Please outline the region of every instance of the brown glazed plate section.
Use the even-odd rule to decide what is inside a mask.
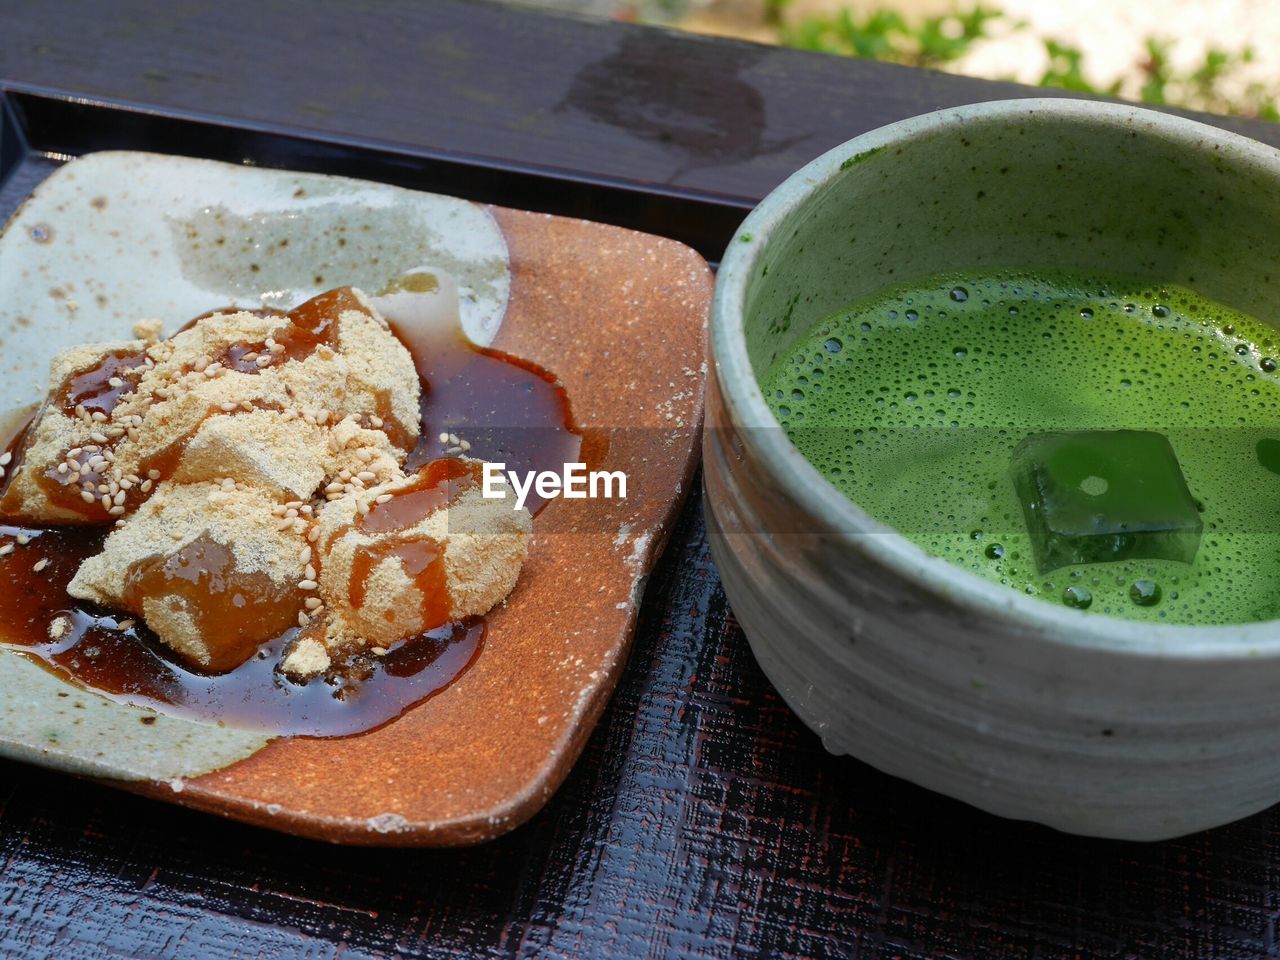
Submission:
[[[692,249],[673,241],[586,221],[487,207],[507,243],[510,293],[493,347],[541,365],[559,376],[590,446],[606,451],[597,467],[627,473],[627,499],[553,500],[536,518],[529,560],[511,597],[489,614],[485,647],[468,670],[444,690],[372,732],[340,738],[279,738],[223,768],[181,780],[108,779],[127,790],[266,827],[337,843],[396,846],[453,846],[481,842],[513,829],[539,810],[574,764],[626,664],[643,586],[692,483],[703,415],[707,326],[712,280],[707,264]]]

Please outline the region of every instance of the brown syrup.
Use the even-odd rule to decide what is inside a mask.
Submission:
[[[73,374],[64,385],[60,402],[61,409],[67,416],[74,416],[79,406],[91,413],[100,412],[108,417],[112,414],[121,396],[135,388],[137,379],[133,374],[146,363],[146,354],[142,351],[114,351],[105,355],[99,365],[91,369]]]
[[[446,687],[467,669],[482,649],[487,625],[482,617],[453,623],[397,644],[381,657],[362,655],[331,674],[300,683],[281,676],[276,668],[284,652],[302,631],[292,626],[257,647],[255,655],[224,674],[196,669],[156,638],[136,616],[102,609],[69,596],[65,589],[84,560],[100,551],[110,527],[41,527],[0,524],[0,544],[14,544],[15,551],[0,559],[0,574],[7,582],[0,594],[0,638],[65,680],[93,689],[114,700],[170,714],[285,735],[336,737],[373,730]],[[14,423],[11,437],[0,437],[0,450],[20,450],[27,423]],[[65,632],[54,639],[49,629],[56,619],[65,624]],[[226,607],[236,609],[234,598],[228,595]],[[49,562],[38,572],[34,568],[42,559]]]
[[[166,596],[171,604],[181,604],[193,621],[209,652],[209,668],[216,673],[232,669],[252,656],[263,637],[279,636],[296,625],[303,598],[293,586],[277,584],[264,572],[246,573],[236,569],[233,554],[227,546],[202,536],[172,554],[158,555],[135,564],[125,575],[124,597],[126,609],[143,610],[145,598]]]
[[[385,534],[411,528],[467,490],[481,482],[479,465],[451,458],[443,458],[432,461],[419,469],[416,479],[409,485],[397,491],[390,501],[374,504],[358,523],[358,528],[369,535]]]
[[[423,596],[421,613],[423,625],[438,626],[448,621],[452,605],[445,574],[444,551],[441,545],[428,537],[410,540],[378,542],[355,557],[350,584],[351,606],[357,610],[363,608],[367,594],[367,583],[374,569],[387,559],[395,559]],[[383,613],[389,623],[394,621],[393,611],[388,610]]]
[[[392,328],[410,350],[423,386],[421,405],[421,434],[405,468],[412,472],[440,455],[447,445],[440,442],[440,434],[452,434],[470,445],[464,455],[479,460],[505,463],[507,471],[562,471],[566,463],[597,460],[584,445],[584,433],[574,423],[567,393],[554,375],[536,364],[497,350],[473,345],[459,333],[437,340],[428,351],[415,349],[410,339],[399,334],[400,321],[391,307],[378,303]],[[535,515],[547,504],[531,490],[525,505]]]
[[[452,623],[392,646],[383,657],[362,654],[327,675],[297,684],[277,671],[282,654],[301,632],[295,625],[278,633],[238,667],[219,673],[194,669],[155,637],[136,616],[107,611],[68,597],[65,588],[84,559],[99,552],[110,527],[0,526],[0,544],[15,543],[19,534],[30,540],[0,560],[7,588],[0,591],[0,629],[4,640],[60,676],[120,701],[173,714],[287,735],[335,737],[375,729],[450,684],[470,666],[483,646],[487,625],[482,617]],[[508,470],[561,470],[563,463],[601,458],[603,446],[583,443],[583,434],[574,424],[567,395],[554,376],[538,366],[495,350],[472,346],[459,335],[414,358],[423,384],[422,435],[405,469],[422,471],[422,480],[397,497],[370,510],[362,522],[370,533],[407,529],[467,485],[478,481],[478,469],[441,457],[440,433],[452,433],[470,443],[469,458],[505,461]],[[334,337],[333,319],[342,309],[362,309],[347,289],[321,296],[335,299],[322,310],[294,310],[292,328],[276,337],[290,357],[303,356]],[[436,545],[417,540],[417,553],[396,554],[409,572],[426,586],[443,586],[443,568]],[[114,404],[114,398],[93,384],[128,374],[121,357],[121,373],[98,375],[73,389],[95,403]],[[193,597],[212,582],[203,560],[188,574]],[[219,622],[230,622],[238,611],[235,586],[225,591]],[[389,396],[376,412],[387,429],[396,429]],[[133,571],[140,597],[155,571]],[[26,425],[2,447],[18,455]],[[239,631],[227,647],[240,650],[251,641],[247,631]],[[444,588],[423,591],[436,604],[449,602]],[[254,614],[265,624],[274,614],[255,605]],[[448,614],[432,610],[426,622],[442,622]],[[49,631],[55,619],[65,630],[54,639]],[[149,466],[168,475],[168,463]],[[358,599],[360,583],[352,582],[353,601]],[[546,504],[529,499],[534,512]],[[33,569],[39,560],[49,561],[39,572]]]
[[[360,656],[340,675],[315,678],[302,685],[282,677],[276,669],[283,651],[300,633],[295,626],[258,647],[256,654],[235,669],[221,674],[194,670],[151,634],[138,618],[104,610],[67,597],[66,586],[83,560],[99,551],[106,528],[34,528],[0,525],[0,540],[9,543],[20,533],[32,539],[0,562],[7,583],[0,595],[0,618],[5,640],[62,678],[94,689],[111,699],[171,714],[282,735],[338,737],[374,729],[447,686],[467,669],[482,648],[486,625],[480,617],[447,626],[395,646],[384,657]],[[55,620],[65,624],[65,632],[53,639],[48,629]],[[39,574],[31,569],[40,558],[50,562]],[[122,631],[121,623],[136,622]]]
[[[212,360],[236,372],[258,374],[264,368],[257,360],[269,356],[272,365],[303,359],[322,346],[336,349],[338,317],[347,310],[368,311],[348,286],[323,293],[303,303],[289,313],[267,307],[245,311],[232,307],[206,312],[181,327],[179,332],[191,329],[198,321],[229,312],[248,312],[261,317],[285,317],[290,321],[274,335],[274,351],[266,344],[233,344]],[[109,487],[113,463],[92,470],[85,467],[114,452],[115,440],[109,432],[104,443],[89,443],[71,460],[78,469],[68,469],[60,464],[49,468],[36,479],[48,499],[57,506],[81,517],[86,522],[110,522],[110,503],[101,499]],[[107,354],[97,366],[73,374],[61,388],[57,404],[67,417],[111,416],[121,396],[137,387],[137,374],[147,361],[143,351],[117,351]],[[171,476],[190,437],[200,429],[197,423],[187,435],[139,464],[135,487],[148,478],[155,482]],[[403,447],[408,445],[408,433],[389,416],[383,418],[392,440]],[[123,510],[135,510],[143,498],[141,491],[127,498]],[[222,411],[211,408],[207,416],[221,415]],[[389,398],[379,406],[390,410]]]
[[[422,597],[421,622],[432,629],[448,621],[452,606],[445,570],[444,550],[441,544],[427,538],[400,540],[389,538],[380,541],[355,556],[349,586],[352,608],[359,610],[364,606],[369,579],[375,569],[387,559],[397,559],[407,576],[413,580]],[[415,481],[409,486],[396,492],[389,501],[374,504],[358,523],[358,530],[371,535],[387,535],[412,528],[479,482],[480,472],[475,464],[447,458],[434,460],[421,468]],[[394,617],[389,609],[384,615],[390,623]]]

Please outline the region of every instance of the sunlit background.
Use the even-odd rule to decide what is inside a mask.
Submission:
[[[662,24],[696,32],[736,37],[833,54],[877,59],[971,75],[1117,96],[1131,100],[1276,120],[1280,118],[1280,4],[1273,0],[1006,0],[976,4],[944,0],[532,0],[541,6],[611,18]]]

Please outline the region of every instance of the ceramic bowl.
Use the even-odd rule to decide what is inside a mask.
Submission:
[[[931,556],[845,499],[790,443],[767,407],[756,378],[814,322],[891,284],[951,270],[1034,266],[1123,274],[1185,286],[1259,318],[1280,317],[1280,152],[1196,122],[1121,105],[1063,100],[1019,100],[972,105],[921,116],[868,133],[821,156],[780,185],[748,217],[723,259],[713,305],[713,375],[704,445],[706,494],[713,549],[730,600],[760,663],[785,699],[830,749],[994,813],[1088,835],[1147,840],[1181,835],[1241,818],[1280,800],[1280,696],[1280,621],[1204,628],[1133,623],[1024,596]]]

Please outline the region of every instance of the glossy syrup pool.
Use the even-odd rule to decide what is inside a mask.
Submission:
[[[42,527],[0,522],[0,544],[14,547],[0,562],[6,588],[0,591],[0,639],[59,676],[118,701],[170,714],[284,735],[335,737],[365,732],[382,725],[448,686],[468,669],[483,649],[488,624],[482,616],[450,624],[392,646],[384,656],[358,655],[340,669],[302,683],[286,679],[277,669],[282,653],[300,632],[295,627],[261,644],[254,656],[232,670],[216,674],[195,669],[154,637],[138,617],[102,609],[70,597],[65,589],[83,560],[99,551],[110,527]],[[507,461],[509,468],[550,470],[584,455],[582,433],[574,423],[567,394],[552,374],[529,362],[490,349],[474,347],[459,335],[439,341],[428,357],[414,356],[423,382],[422,436],[405,469],[414,471],[441,456],[440,433],[453,433],[468,440],[470,458]],[[26,424],[12,421],[0,434],[0,448],[17,455]],[[529,504],[535,512],[546,504]]]

